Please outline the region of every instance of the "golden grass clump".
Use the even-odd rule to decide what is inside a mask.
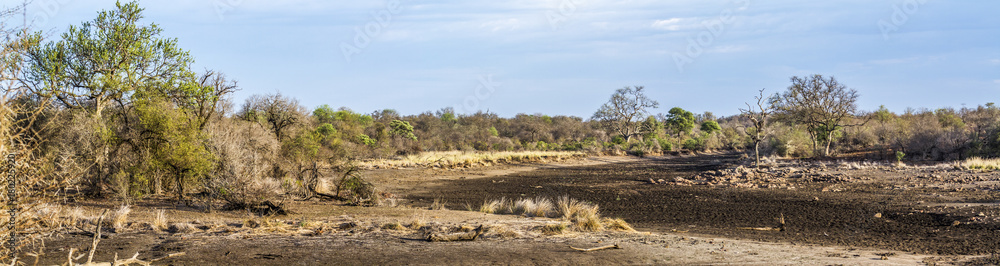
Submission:
[[[155,229],[160,230],[166,230],[168,227],[168,222],[166,216],[165,210],[161,209],[160,209],[156,211],[156,214],[152,223],[152,225]]]
[[[397,221],[398,222],[392,222],[383,224],[381,227],[382,229],[387,230],[398,231],[407,229],[402,224]]]
[[[631,232],[635,231],[633,227],[630,226],[627,222],[620,218],[604,218],[604,226],[606,229],[618,231],[624,231]]]
[[[426,225],[422,220],[418,218],[414,218],[410,223],[408,226],[409,228],[413,230],[417,230],[425,226]]]
[[[551,201],[545,198],[539,197],[535,199],[521,199],[514,202],[511,209],[513,214],[518,215],[523,215],[531,217],[548,217],[547,214],[551,213],[554,207]]]
[[[1000,158],[986,159],[978,157],[973,157],[957,163],[957,167],[962,169],[971,170],[976,170],[993,171],[1000,170]]]
[[[555,224],[549,224],[542,227],[541,230],[542,233],[548,235],[558,235],[563,234],[567,231],[569,227],[567,224],[563,223],[559,223]]]
[[[119,230],[127,226],[128,221],[128,217],[131,212],[130,206],[126,204],[121,206],[115,211],[112,214],[111,225],[115,230]]]
[[[491,214],[501,214],[505,212],[509,205],[507,198],[502,198],[498,200],[486,200],[480,208],[480,212]]]

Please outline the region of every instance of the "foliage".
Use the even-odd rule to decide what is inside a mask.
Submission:
[[[673,107],[669,112],[666,118],[666,123],[668,127],[680,137],[683,133],[691,134],[695,124],[695,119],[694,114],[679,107]]]
[[[700,129],[703,132],[707,134],[712,134],[712,133],[721,131],[721,128],[717,121],[706,121],[701,124]]]

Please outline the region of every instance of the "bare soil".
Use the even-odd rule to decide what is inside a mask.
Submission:
[[[398,206],[369,208],[314,201],[287,202],[292,215],[260,218],[240,212],[207,213],[157,198],[135,203],[130,226],[107,232],[95,255],[95,261],[110,261],[115,254],[127,258],[138,252],[141,259],[157,258],[182,251],[186,254],[157,262],[172,265],[251,265],[542,264],[750,264],[865,265],[962,264],[968,262],[988,264],[999,260],[989,255],[1000,248],[1000,207],[997,190],[1000,174],[959,171],[947,166],[916,166],[901,168],[885,165],[786,161],[760,172],[738,167],[742,160],[736,155],[717,154],[713,155],[644,158],[626,157],[600,157],[568,161],[458,169],[392,169],[367,171],[366,175],[384,190],[399,197]],[[540,227],[560,220],[484,214],[464,210],[488,199],[532,197],[568,196],[600,205],[602,216],[624,218],[640,232],[570,232],[558,235],[542,235]],[[92,237],[73,230],[46,240],[42,264],[64,264],[70,248],[88,250]],[[483,224],[493,230],[478,241],[434,243],[423,240],[428,232],[459,232]],[[156,209],[165,209],[170,223],[185,225],[163,230],[150,227]],[[78,202],[65,205],[83,208],[90,214],[117,206],[110,202]],[[618,243],[624,248],[583,253],[568,247],[590,248]],[[436,199],[452,210],[426,210]],[[785,231],[761,231],[752,229],[778,227],[783,216]]]

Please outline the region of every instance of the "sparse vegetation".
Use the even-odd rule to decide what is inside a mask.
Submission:
[[[957,163],[958,167],[963,169],[978,170],[991,171],[995,171],[1000,170],[1000,159],[995,158],[991,159],[987,159],[976,157],[965,160]]]

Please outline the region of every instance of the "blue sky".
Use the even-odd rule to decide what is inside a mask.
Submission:
[[[819,1],[569,0],[447,1],[194,0],[144,1],[146,23],[155,22],[196,57],[196,69],[216,69],[239,81],[242,90],[235,96],[237,103],[252,94],[280,92],[296,98],[309,109],[322,104],[347,107],[360,112],[391,108],[408,115],[450,107],[464,113],[486,110],[508,117],[522,112],[590,117],[617,87],[644,85],[649,96],[662,104],[656,114],[677,106],[696,112],[712,111],[718,115],[733,115],[763,87],[772,93],[786,89],[791,76],[817,74],[832,76],[861,93],[860,108],[871,111],[882,104],[899,113],[908,107],[970,107],[1000,100],[1000,15],[1000,1],[871,0]],[[114,1],[80,0],[34,0],[27,13],[37,28],[61,33],[70,25],[94,19],[98,10],[114,8]],[[5,6],[21,1],[2,0]]]

